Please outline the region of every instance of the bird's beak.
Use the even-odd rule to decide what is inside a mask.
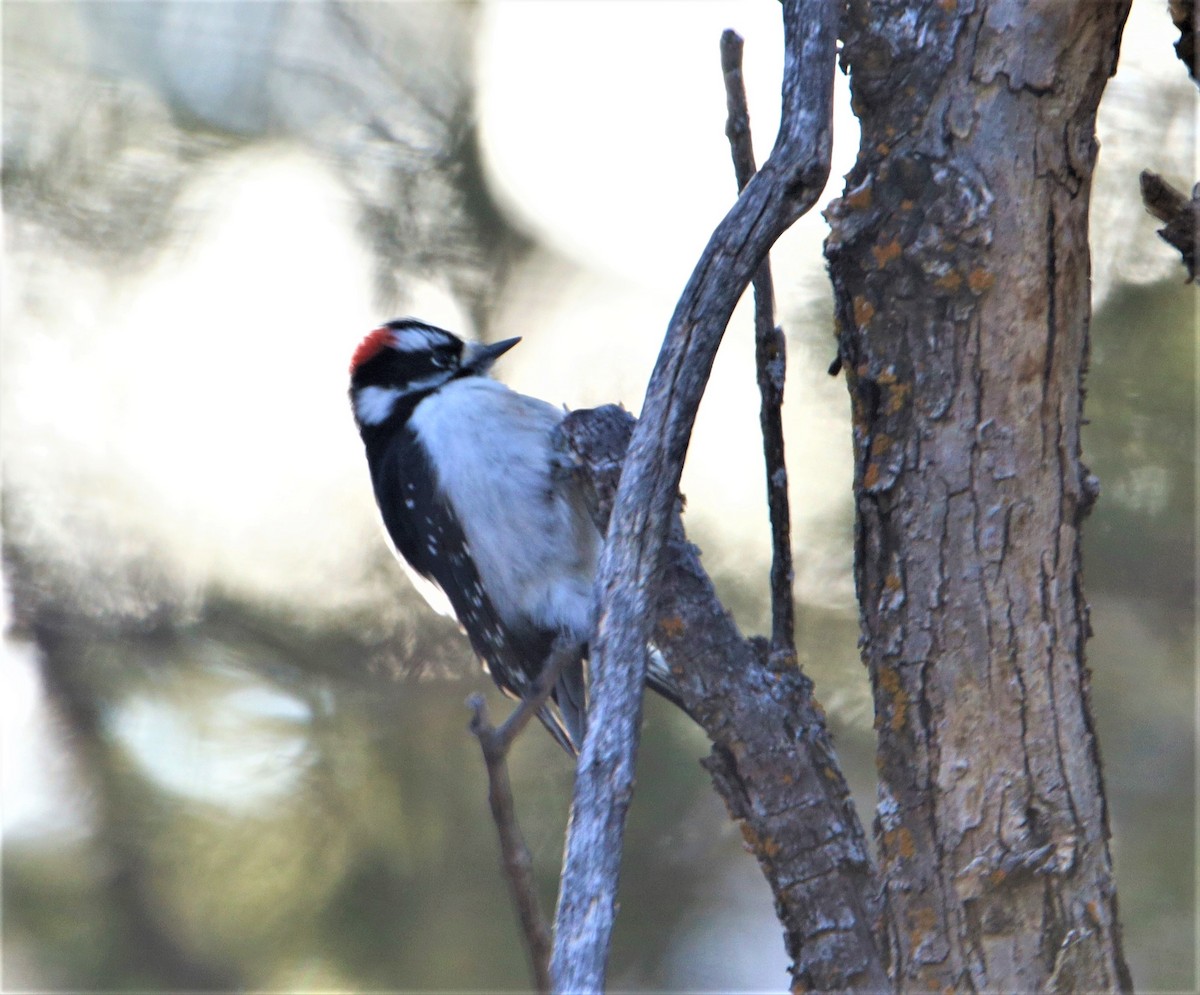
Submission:
[[[521,341],[520,337],[514,337],[500,342],[489,344],[467,343],[465,347],[461,363],[462,369],[477,373],[485,373],[499,357]]]

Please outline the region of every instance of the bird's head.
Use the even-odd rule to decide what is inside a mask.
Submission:
[[[406,399],[413,404],[455,378],[485,375],[497,358],[521,340],[513,338],[489,345],[466,343],[454,334],[412,318],[391,320],[370,332],[354,351],[350,366],[350,395],[356,419],[360,426],[379,425],[391,417],[399,403]]]

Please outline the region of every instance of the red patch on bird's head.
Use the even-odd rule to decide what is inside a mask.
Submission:
[[[370,332],[357,347],[352,357],[349,371],[352,375],[359,367],[373,358],[384,349],[393,346],[393,332],[388,326],[381,326]]]

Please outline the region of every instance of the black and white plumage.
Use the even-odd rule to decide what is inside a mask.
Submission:
[[[586,728],[586,683],[583,660],[593,630],[592,583],[601,541],[577,482],[555,472],[551,435],[565,413],[546,402],[514,392],[486,375],[494,360],[520,340],[512,339],[492,345],[467,344],[449,332],[412,319],[398,319],[370,332],[357,349],[351,364],[350,399],[365,448],[375,496],[394,548],[415,573],[440,589],[499,688],[516,698],[528,695],[559,635],[580,646],[579,658],[564,668],[540,719],[562,747],[576,754]]]

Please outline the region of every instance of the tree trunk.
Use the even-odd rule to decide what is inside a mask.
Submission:
[[[876,828],[885,901],[885,947],[896,990],[1100,991],[1132,986],[1122,955],[1104,795],[1084,655],[1089,622],[1080,579],[1080,525],[1098,490],[1080,456],[1082,381],[1088,353],[1089,293],[1088,213],[1096,107],[1115,62],[1129,0],[998,2],[959,0],[851,0],[844,52],[862,132],[860,154],[842,197],[831,206],[827,253],[836,294],[840,358],[851,394],[856,470],[856,574],[864,652],[875,695],[880,783]]]

